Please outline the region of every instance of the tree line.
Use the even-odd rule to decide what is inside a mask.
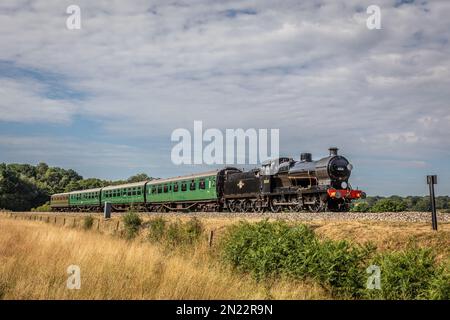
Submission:
[[[10,164],[0,163],[0,209],[4,209],[16,211],[27,211],[40,206],[48,202],[51,194],[103,187],[110,185],[129,183],[153,179],[146,174],[142,173],[132,176],[126,180],[120,180],[112,181],[93,178],[85,179],[75,171],[71,169],[64,169],[57,167],[51,167],[44,163],[40,163],[35,166],[27,164]]]
[[[372,196],[354,203],[350,210],[354,212],[391,212],[414,211],[422,212],[431,210],[431,204],[429,196],[412,196],[402,197],[394,195],[389,197]],[[436,199],[436,208],[441,211],[450,213],[450,196],[438,196]]]

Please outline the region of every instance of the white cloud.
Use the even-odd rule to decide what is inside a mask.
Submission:
[[[74,1],[7,1],[0,3],[0,60],[13,61],[16,66],[60,74],[66,78],[68,88],[87,93],[87,98],[79,101],[47,99],[36,82],[13,79],[1,80],[4,96],[0,101],[0,121],[43,121],[64,123],[77,116],[101,120],[102,127],[110,136],[156,138],[169,146],[171,131],[180,127],[191,128],[194,120],[203,120],[206,127],[233,128],[280,128],[282,151],[292,155],[306,149],[323,155],[330,144],[336,144],[352,156],[363,153],[366,158],[381,154],[422,162],[425,154],[448,155],[450,130],[448,123],[450,108],[450,58],[449,29],[450,2],[440,1],[394,6],[395,1],[381,0],[382,30],[366,29],[366,8],[372,1],[240,1],[220,2],[212,1],[178,2],[156,1],[76,1],[82,11],[82,30],[74,31],[65,30],[65,8]]]

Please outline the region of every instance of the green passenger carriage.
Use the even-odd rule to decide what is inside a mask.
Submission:
[[[164,179],[153,180],[147,183],[146,190],[147,203],[150,205],[150,209],[155,209],[159,208],[160,210],[169,209],[177,210],[178,209],[189,209],[198,206],[205,210],[210,207],[214,206],[218,199],[216,184],[217,170],[195,175]]]
[[[78,191],[74,191],[69,193],[69,205],[71,209],[88,210],[94,210],[100,206],[100,198],[101,188],[94,189],[84,190]]]
[[[122,211],[132,208],[136,210],[158,211],[162,212],[170,210],[201,210],[205,211],[218,209],[219,203],[219,193],[217,181],[223,170],[218,170],[204,173],[165,179],[158,179],[120,185],[116,185],[93,189],[77,191],[63,194],[56,194],[51,197],[51,206],[52,210],[59,211],[71,210],[78,211],[100,211],[106,202],[111,203],[113,210]]]
[[[143,207],[145,204],[145,188],[147,181],[133,183],[122,185],[109,186],[102,188],[101,195],[101,205],[102,207],[106,201],[112,204],[113,208],[118,210],[127,208],[128,207]]]

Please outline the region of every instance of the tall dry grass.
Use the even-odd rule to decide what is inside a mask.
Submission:
[[[60,227],[36,221],[13,220],[4,216],[0,218],[0,298],[7,299],[269,299],[308,299],[329,298],[317,285],[302,282],[282,281],[257,283],[248,277],[235,274],[219,265],[217,261],[211,258],[206,247],[199,246],[188,251],[168,251],[156,245],[141,241],[128,241],[100,233]],[[81,269],[81,290],[70,290],[66,288],[67,275],[66,270],[69,265],[78,265]]]

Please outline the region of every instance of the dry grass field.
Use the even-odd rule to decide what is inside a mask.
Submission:
[[[182,252],[169,252],[149,243],[138,241],[128,241],[100,233],[56,226],[43,222],[16,220],[2,216],[0,220],[0,298],[7,299],[267,299],[310,299],[327,298],[317,285],[281,281],[271,284],[270,288],[262,284],[258,284],[248,277],[236,275],[220,266],[209,257],[206,246],[200,246],[188,253]],[[79,265],[81,270],[81,290],[70,290],[66,288],[67,275],[66,270],[69,265]]]
[[[82,218],[78,215],[24,214],[15,218],[7,214],[0,214],[0,298],[5,299],[329,299],[327,293],[317,284],[282,280],[258,283],[248,276],[237,274],[224,267],[211,257],[206,239],[194,248],[170,250],[148,242],[143,234],[131,242],[116,236],[121,231],[120,218],[116,216],[106,222],[97,215],[92,230],[82,231]],[[449,261],[450,254],[450,223],[441,223],[439,232],[433,232],[427,223],[353,221],[340,221],[336,222],[315,220],[305,222],[313,227],[319,236],[334,239],[345,239],[362,243],[370,240],[381,250],[405,248],[411,241],[420,246],[435,248],[439,260]],[[221,217],[201,218],[206,231],[215,230],[215,241],[219,238],[224,226],[237,222],[240,218]],[[70,290],[66,288],[67,275],[66,270],[69,265],[79,265],[81,270],[81,290]],[[169,216],[169,219],[188,220],[187,216]],[[256,221],[261,219],[247,218]],[[144,220],[150,219],[144,215]],[[30,220],[22,219],[28,216]]]

